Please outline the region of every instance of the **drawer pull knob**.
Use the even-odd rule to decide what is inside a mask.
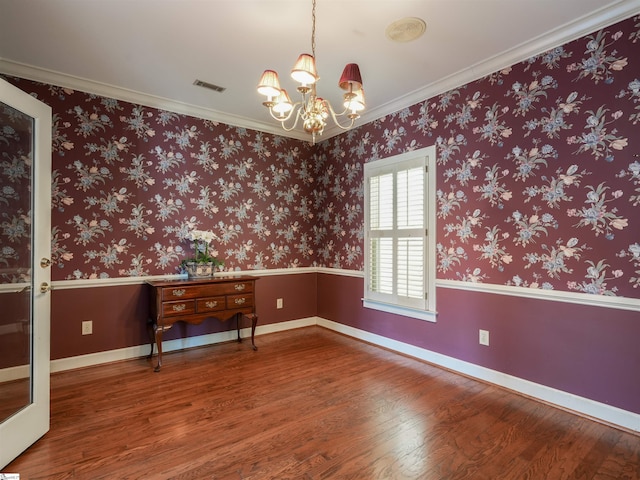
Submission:
[[[186,308],[186,304],[176,304],[172,306],[173,311],[180,312],[185,310]]]
[[[244,284],[236,284],[234,287],[236,291],[243,291],[246,287],[246,285]]]
[[[216,301],[208,301],[205,303],[208,308],[213,308],[217,306],[218,302]]]
[[[246,300],[243,296],[242,298],[236,298],[235,300],[235,304],[240,305],[244,304]]]
[[[173,293],[174,296],[179,297],[185,294],[186,290],[184,289],[174,289],[172,293]]]

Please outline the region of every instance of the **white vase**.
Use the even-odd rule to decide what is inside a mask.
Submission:
[[[197,278],[209,278],[214,276],[215,268],[215,264],[212,262],[205,263],[193,262],[186,262],[185,268],[189,278],[199,279]]]

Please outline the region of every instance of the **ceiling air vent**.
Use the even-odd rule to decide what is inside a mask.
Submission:
[[[194,80],[194,85],[209,89],[217,92],[220,93],[224,92],[227,88],[199,80]]]

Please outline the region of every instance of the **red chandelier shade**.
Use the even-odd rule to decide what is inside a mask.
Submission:
[[[339,87],[344,90],[356,92],[362,88],[362,79],[358,65],[354,63],[348,63],[345,67],[340,78],[339,83]]]

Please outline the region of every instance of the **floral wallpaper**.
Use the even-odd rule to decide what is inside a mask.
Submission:
[[[437,278],[444,279],[639,298],[640,265],[640,16],[636,16],[413,106],[325,142],[320,160],[332,174],[323,182],[325,198],[323,205],[337,214],[320,215],[315,229],[332,232],[337,244],[334,257],[320,260],[333,266],[362,268],[361,203],[361,165],[366,162],[437,144]]]
[[[53,280],[105,278],[179,273],[181,260],[195,255],[188,235],[193,229],[211,231],[220,239],[212,245],[211,254],[225,261],[225,270],[307,266],[313,263],[314,249],[310,231],[315,221],[312,189],[314,170],[309,146],[301,142],[225,125],[62,88],[16,79],[9,80],[51,106],[53,110],[52,207],[52,255],[55,266],[52,274]]]
[[[53,158],[53,280],[84,279],[178,273],[180,260],[193,254],[187,235],[194,229],[213,231],[219,237],[212,252],[224,260],[227,271],[317,266],[363,270],[363,163],[437,144],[437,277],[444,279],[639,298],[640,259],[640,17],[634,17],[315,145],[66,89],[14,78],[8,79],[54,108]]]
[[[30,244],[32,219],[31,214],[31,171],[33,122],[31,118],[19,111],[3,103],[0,103],[0,232],[1,236],[0,247],[0,283],[20,283],[30,279]]]

